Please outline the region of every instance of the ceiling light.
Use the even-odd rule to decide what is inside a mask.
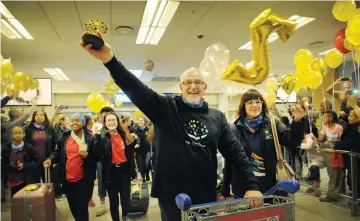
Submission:
[[[52,77],[56,80],[59,81],[70,81],[70,80],[60,68],[44,68],[42,69],[46,72]]]
[[[288,19],[296,22],[296,28],[298,29],[303,26],[315,20],[315,18],[305,17],[303,17],[298,15],[294,15],[292,16]],[[240,47],[239,46],[239,50],[252,50],[252,42],[250,41]],[[273,34],[270,34],[268,40],[267,38],[269,44],[270,43],[278,39],[278,35],[275,33],[271,33]]]
[[[14,18],[14,17],[10,12],[3,4],[3,3],[0,2],[0,12],[1,16],[2,16],[8,19],[10,18]]]
[[[1,23],[0,29],[1,27],[1,33],[6,37],[10,39],[22,39],[22,37],[17,31],[12,28],[8,22],[5,21],[7,20],[1,19],[0,20],[0,25]]]
[[[14,18],[9,19],[8,20],[21,34],[21,35],[25,37],[25,39],[32,40],[34,39],[30,34],[18,20]]]
[[[171,1],[164,0],[160,1],[156,0],[148,0],[145,8],[142,20],[140,29],[137,37],[136,44],[152,44],[157,45],[164,33],[167,27],[174,15],[180,3]]]
[[[335,49],[336,48],[332,48],[332,49],[327,50],[320,53],[319,52],[320,57],[322,55],[326,55],[331,51]]]

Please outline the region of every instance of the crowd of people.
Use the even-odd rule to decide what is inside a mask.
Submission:
[[[51,167],[56,198],[61,199],[65,193],[72,214],[77,221],[89,221],[88,206],[95,206],[93,199],[94,180],[98,179],[98,194],[101,204],[96,212],[99,217],[106,212],[105,197],[109,197],[111,218],[120,221],[119,200],[122,208],[122,220],[129,220],[130,194],[131,181],[149,182],[152,174],[151,196],[158,199],[162,221],[181,221],[181,214],[175,203],[175,196],[180,193],[186,193],[191,197],[193,205],[217,201],[217,191],[224,197],[253,198],[252,207],[258,207],[262,205],[261,195],[278,182],[276,167],[277,161],[272,123],[269,114],[275,107],[269,107],[259,91],[252,89],[244,93],[241,99],[235,122],[229,124],[224,114],[216,109],[210,108],[203,98],[207,85],[201,72],[195,68],[188,69],[180,77],[181,96],[167,97],[160,95],[145,85],[120,63],[113,54],[110,46],[105,42],[104,47],[95,51],[81,41],[81,46],[90,54],[101,61],[109,71],[115,82],[141,111],[149,118],[138,118],[135,126],[130,116],[119,116],[111,107],[104,107],[97,116],[86,116],[80,112],[70,115],[68,126],[66,116],[59,114],[61,107],[56,109],[54,117],[50,120],[45,111],[37,108],[35,99],[32,106],[22,117],[16,109],[9,110],[9,122],[2,124],[2,181],[10,188],[13,195],[28,184],[36,183],[44,179],[44,167]],[[318,133],[309,113],[307,105],[296,104],[291,107],[291,119],[280,116],[275,125],[280,144],[289,151],[295,160],[294,168],[296,173],[303,158],[302,149],[306,151],[309,167],[309,173],[306,180],[313,186],[306,191],[315,192],[319,197],[320,169],[327,166],[330,178],[329,191],[321,201],[325,202],[334,201],[345,188],[345,176],[350,181],[348,159],[340,153],[327,153],[325,149],[342,149],[360,153],[359,137],[360,108],[356,105],[349,107],[342,105],[341,114],[334,113],[330,100],[323,100],[320,106],[319,115],[321,120]],[[225,160],[222,177],[218,175],[222,170],[218,170],[219,152]],[[220,190],[218,186],[220,177],[222,185]],[[31,122],[24,123],[31,115]],[[279,191],[278,195],[287,194]]]

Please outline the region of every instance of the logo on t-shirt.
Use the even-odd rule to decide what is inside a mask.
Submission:
[[[200,122],[197,120],[190,120],[189,122],[184,124],[186,131],[190,138],[191,138],[196,141],[203,139],[208,136],[208,130],[205,125],[204,125]]]

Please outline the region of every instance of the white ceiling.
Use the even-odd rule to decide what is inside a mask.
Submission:
[[[83,31],[83,25],[86,20],[97,18],[103,20],[109,27],[109,31],[104,38],[111,44],[116,55],[129,69],[142,69],[144,62],[148,59],[154,60],[155,66],[153,73],[158,76],[174,77],[180,75],[183,70],[191,66],[198,66],[203,58],[203,53],[208,46],[216,42],[224,43],[230,50],[232,59],[238,59],[243,63],[249,62],[251,58],[251,51],[238,51],[239,46],[249,41],[249,30],[248,26],[255,16],[267,8],[272,8],[274,12],[286,18],[296,14],[301,16],[316,17],[315,21],[299,29],[287,43],[275,42],[270,45],[272,72],[280,76],[294,71],[293,56],[298,49],[309,48],[315,56],[320,52],[333,47],[332,40],[337,30],[342,28],[346,25],[335,20],[332,15],[333,2],[324,1],[316,2],[305,1],[293,2],[281,1],[277,2],[239,1],[226,2],[220,1],[203,1],[199,2],[191,1],[182,1],[174,17],[164,35],[157,46],[149,45],[135,45],[136,37],[146,3],[145,1],[114,1],[110,2],[78,1],[39,2],[21,1],[2,1],[10,11],[24,26],[34,38],[34,40],[12,40],[1,37],[1,54],[6,58],[11,56],[16,71],[24,71],[38,77],[50,77],[41,68],[61,68],[74,83],[85,82],[105,82],[109,75],[102,64],[84,52],[79,46],[79,41]],[[137,32],[127,36],[119,35],[114,29],[120,25],[126,25],[135,28]],[[309,44],[316,41],[326,42],[318,46],[309,46]],[[195,36],[203,34],[204,38],[200,40]],[[71,83],[66,85],[71,88]]]

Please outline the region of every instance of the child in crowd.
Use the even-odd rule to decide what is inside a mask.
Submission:
[[[336,153],[331,153],[330,158],[331,156],[331,167],[332,167],[331,171],[329,189],[326,197],[320,199],[321,202],[333,202],[337,200],[343,185],[345,177],[344,160],[342,154]],[[337,114],[333,111],[328,111],[324,113],[324,120],[323,118],[324,125],[321,131],[318,141],[325,141],[324,143],[328,148],[333,149],[336,143],[341,141],[341,136],[343,132],[343,127],[339,124],[336,123],[338,119],[337,118]]]
[[[36,183],[39,178],[38,170],[40,163],[38,155],[32,145],[23,141],[25,134],[23,127],[15,126],[12,130],[12,142],[7,145],[1,152],[2,160],[2,169],[6,174],[8,183],[7,184],[10,189],[11,187],[11,197],[15,194],[28,184]]]

